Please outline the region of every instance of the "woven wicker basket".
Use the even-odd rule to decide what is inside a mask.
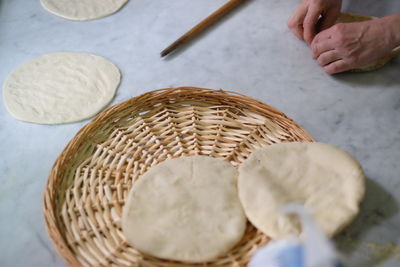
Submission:
[[[269,238],[258,231],[249,223],[243,240],[227,254],[211,262],[192,265],[153,258],[142,254],[127,244],[121,230],[121,219],[122,209],[129,190],[135,182],[149,167],[167,159],[192,155],[206,155],[222,159],[237,166],[256,148],[284,141],[312,141],[311,137],[292,120],[272,107],[248,97],[231,92],[190,87],[165,89],[149,92],[111,107],[100,114],[78,132],[57,159],[50,173],[44,197],[44,213],[47,229],[59,253],[70,266],[245,266],[253,252],[262,245],[268,242]]]

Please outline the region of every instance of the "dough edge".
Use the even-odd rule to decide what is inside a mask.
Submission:
[[[44,10],[45,10],[49,13],[58,17],[59,17],[70,20],[77,21],[87,21],[99,19],[107,17],[112,15],[116,13],[120,10],[127,4],[128,0],[124,0],[124,4],[123,2],[119,7],[112,11],[105,13],[101,15],[88,17],[74,17],[58,13],[57,12],[57,11],[51,9],[45,4],[43,0],[40,0],[41,5]]]
[[[7,76],[3,83],[2,90],[3,102],[6,109],[13,118],[20,121],[44,125],[58,125],[79,122],[89,119],[94,117],[103,111],[113,100],[117,91],[118,87],[120,86],[122,75],[120,69],[112,62],[104,57],[89,53],[77,52],[62,51],[60,52],[56,52],[44,54],[33,58],[19,65],[12,70]],[[112,66],[114,70],[118,73],[117,82],[115,85],[114,91],[112,95],[109,100],[104,102],[104,104],[95,111],[88,114],[77,119],[64,121],[54,122],[45,122],[41,120],[33,121],[35,120],[28,120],[15,113],[10,107],[6,100],[6,87],[12,74],[16,72],[21,68],[26,65],[31,63],[45,56],[61,55],[64,54],[71,54],[89,56],[105,61]]]
[[[187,158],[203,157],[216,159],[223,161],[226,165],[228,164],[236,170],[236,187],[235,185],[236,191],[237,199],[242,211],[243,226],[239,235],[238,234],[239,238],[224,250],[220,252],[217,256],[211,257],[207,259],[197,260],[168,259],[155,256],[150,252],[145,251],[140,249],[138,249],[142,254],[151,257],[155,257],[161,259],[176,261],[186,264],[197,264],[212,261],[222,256],[227,253],[233,248],[238,245],[243,238],[246,232],[248,221],[248,219],[246,215],[239,197],[238,187],[237,186],[239,174],[238,169],[230,164],[230,163],[221,159],[209,156],[198,155],[191,156],[172,158],[167,159],[159,163],[161,164],[169,160],[175,160]],[[122,232],[126,239],[126,234],[123,229],[127,227],[126,225],[127,221],[122,218],[127,217],[128,210],[126,207],[127,203],[131,202],[134,194],[133,191],[133,187],[138,185],[144,182],[143,176],[153,167],[158,165],[159,164],[152,166],[144,173],[141,176],[132,186],[128,193],[123,209],[121,218],[121,224]],[[134,242],[126,240],[132,247],[136,247],[135,246]]]
[[[347,157],[347,159],[354,163],[358,171],[357,176],[359,188],[356,188],[356,194],[353,199],[356,206],[356,210],[350,215],[346,217],[346,220],[343,220],[333,233],[326,233],[329,237],[333,237],[353,222],[355,218],[359,215],[361,204],[364,198],[366,190],[366,177],[363,169],[359,162],[347,152],[335,146],[329,144],[317,142],[284,142],[278,144],[316,144],[326,146],[342,153]],[[265,232],[262,226],[260,227],[260,222],[258,222],[260,215],[253,216],[253,214],[248,215],[249,211],[242,199],[244,196],[241,195],[245,194],[241,189],[241,184],[244,179],[242,173],[243,175],[242,167],[247,160],[239,166],[238,189],[239,197],[242,203],[243,208],[246,214],[247,219],[251,222],[251,224],[266,235],[274,239],[280,239],[283,237],[275,234],[277,233],[271,233]],[[266,149],[270,146],[265,146],[253,152],[261,153],[262,150]],[[251,209],[250,213],[254,213]],[[249,159],[252,154],[250,154]],[[254,216],[256,218],[254,221]]]

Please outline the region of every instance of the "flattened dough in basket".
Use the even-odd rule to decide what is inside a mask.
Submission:
[[[392,60],[392,59],[398,55],[400,51],[400,47],[398,47],[394,49],[388,54],[377,61],[373,63],[366,66],[350,70],[352,72],[367,72],[376,70],[382,67]],[[349,13],[341,13],[341,14],[336,23],[345,23],[360,22],[375,19],[375,17],[368,16]]]
[[[283,205],[290,203],[297,203],[304,204],[314,217],[317,223],[328,236],[332,236],[350,223],[357,214],[365,189],[363,172],[359,163],[343,150],[327,144],[310,142],[304,143],[295,142],[276,144],[259,149],[254,152],[243,162],[239,168],[238,190],[240,199],[246,214],[251,223],[265,234],[275,239],[286,237],[290,235],[299,235],[301,231],[298,221],[293,217],[283,214],[280,210]]]
[[[129,194],[123,211],[122,222],[122,230],[127,240],[133,247],[146,254],[165,259],[189,262],[202,262],[211,260],[225,253],[241,240],[246,226],[246,219],[239,200],[237,190],[237,170],[231,164],[215,158],[202,156],[195,156],[176,159],[170,159],[150,168],[133,186]]]
[[[128,0],[40,0],[41,3],[44,9],[53,14],[67,19],[80,21],[98,19],[112,14],[116,12],[125,5]]]
[[[70,52],[61,52],[41,56],[32,60],[27,63],[16,68],[7,78],[3,86],[3,97],[5,105],[10,114],[17,119],[24,121],[42,124],[57,124],[78,121],[88,118],[96,114],[110,102],[113,98],[120,81],[120,73],[117,67],[112,63],[101,57],[89,54]]]

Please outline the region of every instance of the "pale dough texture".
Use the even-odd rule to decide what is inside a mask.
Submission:
[[[367,72],[376,70],[384,66],[400,53],[400,47],[398,47],[393,50],[387,55],[375,62],[366,66],[350,70],[352,72]],[[341,14],[336,23],[345,23],[360,22],[375,19],[375,17],[361,15],[349,13],[341,13]]]
[[[128,0],[41,0],[41,3],[44,9],[53,14],[67,19],[83,21],[84,20],[90,20],[104,17],[112,14],[116,12],[125,5]]]
[[[110,102],[113,98],[120,81],[120,73],[117,67],[106,59],[98,56],[87,54],[71,52],[61,52],[46,55],[36,58],[17,68],[8,76],[3,86],[3,98],[6,107],[13,117],[20,120],[30,122],[44,124],[55,124],[79,121],[90,117],[96,114]]]
[[[355,217],[359,210],[359,205],[365,192],[364,175],[362,169],[358,162],[347,153],[340,149],[330,145],[321,143],[294,143],[281,143],[262,148],[252,153],[247,160],[243,162],[239,168],[239,175],[238,184],[239,196],[246,214],[251,223],[264,233],[275,239],[286,237],[292,235],[299,235],[301,231],[299,223],[296,218],[283,214],[280,209],[287,203],[297,203],[304,204],[314,217],[317,223],[328,236],[332,236],[348,224]]]
[[[211,260],[225,253],[241,240],[244,233],[247,221],[239,200],[237,190],[237,170],[231,164],[211,157],[198,156],[167,160],[151,168],[133,185],[123,210],[122,223],[122,230],[129,243],[142,252],[160,258],[190,262],[202,262]]]

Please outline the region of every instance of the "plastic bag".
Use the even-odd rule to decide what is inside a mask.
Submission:
[[[340,257],[333,244],[322,232],[318,227],[311,216],[303,205],[299,204],[290,204],[283,207],[282,212],[289,214],[294,214],[300,217],[299,218],[302,226],[302,235],[305,240],[301,240],[295,237],[283,240],[273,241],[258,250],[252,258],[248,267],[333,267],[343,266],[339,262]]]

